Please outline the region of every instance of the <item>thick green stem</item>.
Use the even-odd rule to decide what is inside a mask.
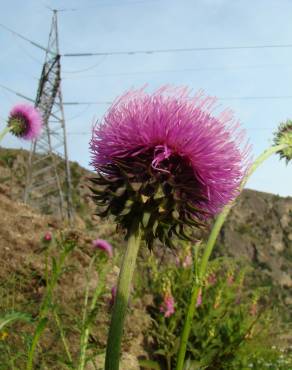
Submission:
[[[204,251],[200,265],[198,274],[198,278],[193,287],[190,301],[181,337],[176,370],[183,370],[184,363],[188,340],[195,311],[198,296],[200,288],[206,272],[209,259],[220,231],[235,201],[234,201],[224,207],[224,208],[217,218],[210,234],[206,245]],[[247,181],[257,168],[267,159],[273,154],[287,147],[289,145],[283,144],[281,145],[273,146],[269,148],[260,155],[251,166],[247,174],[240,185],[240,192],[241,192]]]
[[[0,134],[0,144],[2,140],[6,134],[10,131],[10,126],[9,128],[8,126],[4,128]]]
[[[136,261],[141,239],[141,231],[138,226],[131,234],[128,241],[127,249],[124,256],[120,272],[116,296],[114,305],[108,337],[105,364],[105,370],[119,370],[119,365],[121,342],[123,332],[123,328],[128,304],[131,283],[135,267]]]

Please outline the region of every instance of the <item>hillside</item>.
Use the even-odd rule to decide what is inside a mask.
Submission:
[[[233,209],[221,234],[217,253],[224,253],[237,258],[244,258],[255,264],[268,276],[284,288],[292,287],[292,197],[283,198],[276,195],[246,189]],[[0,149],[0,179],[1,193],[5,194],[13,201],[22,202],[23,192],[25,181],[25,169],[28,152],[21,150]],[[95,175],[89,171],[82,168],[75,162],[70,162],[73,188],[73,199],[75,210],[75,224],[91,230],[95,228],[95,224],[98,219],[94,214],[95,207],[90,197],[89,182],[88,178]]]
[[[82,287],[85,283],[82,271],[88,260],[92,240],[97,237],[111,240],[115,247],[119,248],[124,245],[122,238],[115,230],[115,226],[107,222],[101,221],[94,213],[95,208],[90,196],[88,177],[93,176],[90,172],[82,168],[76,163],[71,163],[73,187],[73,199],[76,212],[74,228],[70,228],[53,215],[45,215],[38,209],[34,209],[22,203],[23,189],[25,178],[25,165],[28,153],[22,150],[0,149],[0,213],[1,217],[0,230],[0,280],[4,281],[8,275],[14,274],[28,277],[35,273],[35,277],[43,275],[43,267],[40,254],[40,241],[45,232],[49,230],[56,232],[63,230],[72,234],[77,239],[82,247],[75,256],[79,273],[74,278],[74,289],[80,283],[78,291],[82,291]],[[291,319],[292,295],[292,197],[285,198],[274,195],[245,189],[239,200],[231,213],[218,241],[215,255],[228,255],[240,260],[245,260],[254,270],[254,280],[250,282],[251,289],[259,284],[272,287],[271,300],[281,306],[284,321]],[[138,354],[143,353],[142,343],[143,339],[137,335],[137,341],[132,341],[130,352]],[[147,318],[142,305],[138,301],[135,309],[146,323]],[[31,288],[35,298],[40,296],[42,288],[37,285],[37,279],[34,280],[35,285]],[[70,299],[78,299],[75,293],[68,288],[71,282],[65,281],[61,289],[65,289],[68,293],[73,295]],[[139,332],[139,324],[130,327],[129,338],[134,338]],[[103,325],[98,340],[104,341],[105,329]],[[113,279],[108,284],[109,288],[116,278],[117,272],[116,268]],[[292,342],[292,335],[285,338]],[[107,323],[108,318],[105,318],[103,324]]]

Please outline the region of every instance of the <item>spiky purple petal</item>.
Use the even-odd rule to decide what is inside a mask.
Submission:
[[[178,169],[171,162],[180,160],[184,167],[190,167],[194,180],[192,184],[193,190],[188,192],[187,196],[194,206],[205,210],[207,215],[211,216],[217,214],[225,204],[234,199],[238,193],[239,185],[247,169],[249,162],[248,158],[250,149],[248,145],[244,145],[244,135],[238,123],[230,110],[226,110],[216,115],[214,114],[216,99],[212,97],[207,97],[200,91],[194,97],[190,97],[188,88],[176,88],[164,87],[152,94],[147,94],[144,89],[127,92],[114,103],[105,116],[94,128],[91,142],[92,164],[98,172],[103,172],[105,166],[113,164],[116,159],[132,161],[142,155],[149,156],[149,162],[155,171],[167,174]]]

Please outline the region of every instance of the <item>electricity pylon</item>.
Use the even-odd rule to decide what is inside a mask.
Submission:
[[[73,219],[73,210],[71,192],[72,190],[70,169],[67,148],[66,132],[63,102],[61,87],[61,68],[58,38],[57,11],[54,10],[44,64],[39,82],[35,105],[41,113],[43,118],[43,131],[41,136],[37,140],[32,143],[28,161],[27,178],[24,196],[24,202],[42,209],[45,213],[58,213],[61,218],[68,218],[70,223]]]

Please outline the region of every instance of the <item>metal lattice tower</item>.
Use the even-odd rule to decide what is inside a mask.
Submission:
[[[35,104],[41,113],[43,118],[44,125],[42,135],[32,145],[28,162],[26,186],[24,196],[24,202],[42,209],[45,213],[57,213],[62,218],[68,218],[70,222],[73,220],[73,211],[71,193],[72,188],[71,183],[70,167],[68,159],[66,135],[65,121],[62,95],[61,88],[61,67],[59,51],[57,19],[57,11],[54,10],[45,59],[39,83]]]

